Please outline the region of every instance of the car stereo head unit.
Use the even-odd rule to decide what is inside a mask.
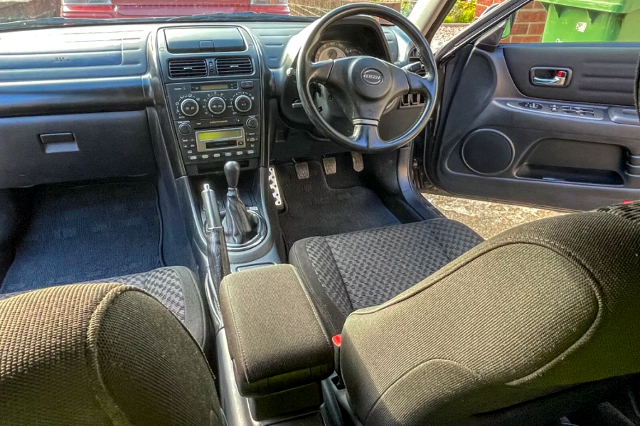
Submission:
[[[239,127],[237,128],[229,128],[213,129],[198,131],[195,132],[196,148],[198,152],[203,152],[220,150],[232,148],[244,148],[246,144],[244,128]]]

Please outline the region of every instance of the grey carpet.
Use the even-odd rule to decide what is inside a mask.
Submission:
[[[163,266],[160,253],[161,225],[155,186],[149,182],[103,184],[74,187],[56,187],[44,188],[37,193],[33,208],[33,217],[16,249],[15,258],[0,287],[0,293],[17,292],[56,285],[87,281],[148,271]]]
[[[280,215],[280,223],[289,249],[295,241],[312,236],[325,236],[391,225],[400,223],[396,217],[386,208],[376,194],[370,189],[360,186],[338,189],[333,189],[328,186],[321,164],[317,162],[309,162],[310,178],[301,180],[297,178],[294,165],[290,163],[279,165],[277,169],[279,186],[284,195],[287,207],[286,212]]]

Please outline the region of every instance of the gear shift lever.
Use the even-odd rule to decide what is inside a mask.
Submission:
[[[240,198],[237,186],[239,181],[240,173],[240,166],[238,162],[234,161],[228,161],[224,167],[224,171],[228,186],[226,201],[226,214],[223,221],[223,226],[225,230],[225,236],[230,243],[241,244],[247,241],[247,237],[252,233],[254,226],[245,205]]]
[[[241,170],[239,163],[235,161],[227,161],[224,166],[224,172],[227,182],[229,188],[231,191],[231,188],[237,189],[238,184]]]

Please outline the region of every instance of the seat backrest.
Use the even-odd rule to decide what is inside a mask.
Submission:
[[[635,94],[636,108],[639,116],[640,118],[640,58],[639,61],[638,67],[636,73],[636,77]]]
[[[382,305],[353,312],[343,328],[341,358],[342,373],[352,407],[364,425],[465,425],[491,422],[502,425],[523,424],[523,417],[513,413],[536,414],[525,418],[525,424],[566,414],[587,395],[596,395],[616,384],[618,378],[640,372],[640,202],[588,212],[557,217],[523,225],[481,244],[409,290]],[[536,410],[530,409],[530,401],[535,401]]]
[[[39,425],[84,426],[91,425],[208,426],[221,425],[219,405],[212,373],[200,348],[183,326],[163,305],[139,289],[114,283],[106,284],[83,284],[49,288],[25,293],[0,301],[0,424],[16,426]]]

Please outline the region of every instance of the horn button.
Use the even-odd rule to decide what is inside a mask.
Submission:
[[[357,93],[363,97],[374,100],[383,98],[389,91],[392,85],[391,73],[386,64],[374,58],[361,58],[353,63],[350,72],[351,83]]]

